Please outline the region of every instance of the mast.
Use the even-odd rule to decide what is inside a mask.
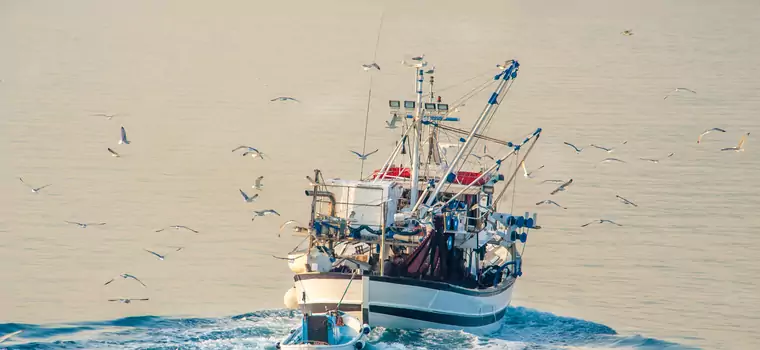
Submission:
[[[434,202],[437,196],[446,184],[449,176],[458,164],[464,157],[465,152],[468,150],[477,137],[475,137],[480,128],[496,105],[503,99],[502,93],[506,86],[513,81],[514,76],[516,76],[519,64],[516,60],[512,60],[511,65],[494,78],[501,79],[498,86],[489,99],[488,103],[470,132],[464,144],[459,149],[455,157],[440,180],[436,185],[435,190],[430,195],[426,203],[428,207]]]
[[[422,92],[423,77],[424,73],[422,67],[418,67],[418,77],[415,85],[417,97],[415,108],[414,123],[415,133],[412,160],[411,188],[410,203],[417,203],[419,188],[418,189],[420,161],[420,147],[422,135],[422,101],[423,97]]]

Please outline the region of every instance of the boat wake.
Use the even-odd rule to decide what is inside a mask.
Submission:
[[[26,349],[208,349],[274,349],[273,344],[284,337],[300,317],[300,312],[291,310],[264,310],[232,317],[218,318],[168,318],[153,316],[128,317],[109,321],[86,322],[58,325],[37,325],[12,323],[0,324],[0,335],[22,330],[23,332],[0,345],[1,349],[15,350]],[[374,329],[370,336],[370,349],[586,349],[691,349],[682,345],[640,336],[620,336],[611,328],[601,324],[551,314],[521,307],[510,307],[501,330],[489,336],[479,336],[457,331],[431,330],[414,331]]]

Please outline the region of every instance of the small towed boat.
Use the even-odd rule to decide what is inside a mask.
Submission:
[[[291,331],[290,335],[280,342],[276,343],[275,348],[283,350],[308,350],[312,349],[335,350],[355,350],[362,349],[366,346],[367,337],[371,330],[369,326],[361,323],[358,319],[343,312],[335,310],[324,313],[304,314],[301,324]]]

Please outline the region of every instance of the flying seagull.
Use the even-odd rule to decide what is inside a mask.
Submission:
[[[349,152],[353,153],[363,160],[367,160],[367,157],[379,151],[379,149],[375,149],[377,150],[370,152],[366,154],[361,154],[355,151],[351,151]]]
[[[362,66],[365,71],[368,71],[374,68],[375,70],[376,68],[379,72],[381,70],[379,65],[377,63],[373,62],[369,64],[363,64]]]
[[[628,29],[623,31],[619,34],[621,34],[625,36],[632,36],[634,34],[632,30],[630,29]]]
[[[291,101],[300,102],[300,101],[294,98],[285,96],[279,96],[281,97],[277,97],[270,100],[270,102],[279,101]]]
[[[121,128],[120,139],[118,143],[119,144],[130,144],[130,141],[128,141],[125,129],[122,125]]]
[[[589,146],[605,151],[608,153],[610,153],[614,151],[614,148],[608,148],[599,146],[594,144],[590,144]]]
[[[591,224],[596,223],[602,224],[603,223],[610,223],[618,226],[622,226],[622,225],[610,220],[604,219],[597,219],[599,220],[595,220],[580,226],[581,227],[585,227]]]
[[[107,149],[111,154],[114,157],[120,157],[120,154],[113,150],[114,149],[108,148]]]
[[[275,215],[280,216],[280,214],[276,211],[272,209],[268,209],[264,210],[256,211],[253,212],[254,216],[251,220],[254,221],[256,217],[260,217],[270,215]]]
[[[599,162],[600,163],[609,163],[613,162],[626,163],[625,161],[615,158],[606,158]]]
[[[617,197],[622,203],[627,205],[631,205],[635,207],[638,207],[638,205],[631,201],[625,198],[618,195],[616,195],[616,199]]]
[[[123,273],[113,278],[104,284],[105,285],[107,285],[113,282],[116,278],[121,277],[125,279],[133,279],[138,282],[145,287],[147,287],[143,282],[133,275],[125,273]]]
[[[100,223],[81,223],[77,222],[65,221],[66,223],[78,225],[81,228],[86,228],[89,226],[101,226],[107,224],[102,222]]]
[[[143,249],[147,252],[155,256],[160,260],[163,261],[165,258],[165,256],[149,250],[145,249]]]
[[[401,119],[397,116],[399,115],[394,114],[390,121],[385,121],[386,125],[386,128],[391,129],[395,129],[397,128],[396,123]]]
[[[739,152],[744,150],[743,146],[746,140],[747,136],[751,135],[749,134],[751,133],[747,133],[741,137],[739,141],[737,146],[735,147],[722,148],[721,151],[734,151]]]
[[[488,158],[492,160],[495,160],[494,157],[491,156],[487,154],[480,156],[474,154],[470,154],[474,157],[479,160],[482,160],[484,158]]]
[[[647,161],[654,163],[659,163],[659,159],[647,158],[639,158],[639,159]],[[667,158],[671,157],[675,154],[673,153],[671,153],[667,155]]]
[[[524,173],[524,177],[527,178],[532,178],[533,174],[534,173],[539,170],[545,167],[542,165],[538,168],[530,172],[527,171],[524,161],[522,161],[521,164]]]
[[[19,330],[2,336],[0,336],[0,343],[1,343],[11,338],[12,337],[17,335],[23,332],[23,330]]]
[[[109,302],[120,302],[126,304],[128,304],[132,302],[133,301],[147,301],[150,299],[146,298],[119,298],[117,299],[108,299]]]
[[[252,158],[260,158],[263,160],[265,159],[263,153],[256,150],[254,151],[247,151],[243,153],[242,152],[242,156],[246,156],[251,155]]]
[[[109,120],[110,120],[117,115],[115,114],[98,113],[96,114],[91,114],[94,116],[101,116],[107,118]]]
[[[552,200],[544,200],[536,203],[537,206],[543,204],[550,204],[554,205],[563,209],[567,209],[567,208],[562,206],[556,202]]]
[[[566,180],[552,179],[548,179],[550,180],[544,180],[540,183],[562,183]]]
[[[18,179],[25,185],[31,189],[33,193],[37,193],[41,190],[51,185],[52,184],[48,184],[40,187],[36,187],[36,188],[28,184],[20,177]]]
[[[550,195],[553,195],[559,192],[564,191],[566,190],[566,186],[567,187],[573,183],[573,179],[570,179],[570,180],[564,183],[550,193]]]
[[[259,151],[255,148],[248,146],[242,145],[233,149],[231,152],[234,152],[241,149],[245,149],[246,151],[250,151],[257,152]]]
[[[584,148],[579,148],[572,144],[567,142],[564,142],[564,144],[569,146],[573,148],[576,152],[576,153],[580,153],[583,149]]]
[[[280,226],[279,230],[282,231],[287,225],[292,224],[301,224],[298,221],[294,220],[288,220]]]
[[[262,190],[262,189],[264,185],[261,183],[264,177],[265,176],[259,176],[255,181],[254,185],[252,185],[252,188],[258,190]]]
[[[258,198],[259,194],[255,194],[255,195],[249,197],[242,189],[239,189],[240,193],[243,197],[245,202],[250,203],[254,202],[257,198]]]
[[[183,225],[173,225],[171,226],[170,226],[156,230],[155,232],[160,232],[165,230],[169,228],[174,228],[172,229],[178,230],[183,229],[191,231],[195,233],[199,233],[199,231],[193,229]]]
[[[696,94],[696,91],[686,88],[676,88],[672,90],[672,91],[665,95],[663,99],[666,99],[671,95],[677,92],[683,91],[692,92],[690,93]]]
[[[698,136],[698,140],[697,141],[698,144],[701,143],[701,140],[703,136],[712,132],[712,131],[725,132],[723,133],[727,132],[723,129],[719,128],[712,128],[706,130]]]

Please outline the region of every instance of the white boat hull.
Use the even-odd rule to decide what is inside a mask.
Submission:
[[[480,290],[464,288],[442,282],[426,281],[408,278],[371,276],[355,276],[341,305],[341,310],[350,314],[373,327],[382,327],[396,329],[454,329],[483,334],[495,331],[501,327],[504,316],[511,300],[515,279],[511,277],[505,278],[498,286]],[[296,294],[301,299],[303,289],[307,292],[306,302],[298,300],[298,307],[309,312],[323,312],[327,309],[334,309],[343,294],[351,275],[342,273],[310,273],[295,275]]]
[[[500,328],[512,295],[515,278],[505,278],[498,286],[485,289],[469,289],[442,282],[426,281],[408,278],[372,276],[363,276],[363,321],[374,327],[382,327],[396,329],[419,329],[423,328],[464,330],[468,332],[481,334],[494,332]]]
[[[340,301],[340,311],[345,312],[354,317],[361,318],[362,302],[362,280],[360,275],[355,275],[350,285],[348,285],[351,278],[351,274],[341,273],[306,273],[294,275],[295,285],[295,295],[298,299],[298,309],[303,310],[309,313],[320,313],[329,310],[336,310]],[[341,303],[341,297],[348,286],[348,290]],[[303,300],[303,292],[306,291],[306,301]]]

